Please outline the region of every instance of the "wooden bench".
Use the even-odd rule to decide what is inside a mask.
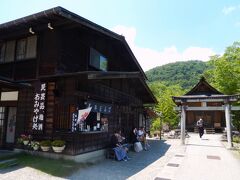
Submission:
[[[113,148],[108,148],[106,151],[106,158],[109,159],[116,159],[115,150],[114,152]]]
[[[110,148],[106,149],[106,158],[109,159],[116,159],[115,150],[114,152],[113,148]],[[133,144],[128,144],[127,148],[128,146],[128,152],[130,150],[134,151],[134,147]]]

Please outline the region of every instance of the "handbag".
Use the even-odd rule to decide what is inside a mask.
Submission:
[[[135,144],[134,142],[134,150],[135,152],[139,152],[143,150],[142,144],[140,142],[136,142]]]

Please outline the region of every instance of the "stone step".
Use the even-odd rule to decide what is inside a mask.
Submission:
[[[215,134],[215,128],[206,128],[204,129],[206,133],[207,134]],[[198,129],[196,126],[194,129],[195,134],[196,133],[198,133]]]
[[[213,128],[207,128],[205,129],[207,134],[215,134],[215,129]]]

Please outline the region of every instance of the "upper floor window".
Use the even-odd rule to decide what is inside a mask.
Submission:
[[[31,36],[23,39],[21,39],[16,42],[16,40],[13,40],[2,43],[0,43],[0,63],[8,62],[12,62],[16,57],[16,60],[21,60],[25,59],[36,58],[37,44],[37,36]]]
[[[26,54],[26,39],[22,39],[20,40],[17,41],[16,58],[17,60],[24,59]]]
[[[15,45],[15,40],[11,40],[13,41],[8,41],[5,43],[0,44],[0,62],[9,62],[14,61],[14,57]]]
[[[90,65],[97,69],[105,71],[107,71],[108,66],[108,62],[107,58],[94,49],[92,47],[90,50]]]
[[[4,58],[6,45],[3,43],[1,44],[0,45],[0,62],[3,62]]]
[[[31,36],[23,39],[21,39],[17,41],[16,58],[18,60],[34,58],[36,57],[37,41],[37,37],[35,36]]]

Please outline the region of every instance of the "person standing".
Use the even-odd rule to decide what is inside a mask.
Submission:
[[[201,117],[197,122],[197,125],[199,133],[200,138],[202,138],[202,137],[204,133],[203,120]]]
[[[140,127],[139,131],[138,129],[137,137],[138,141],[143,143],[144,147],[144,150],[148,150],[148,149],[150,146],[147,141],[146,137],[146,133],[144,127]]]
[[[133,143],[139,142],[137,138],[138,134],[138,132],[137,128],[133,128],[131,132],[130,133],[130,137],[129,135],[130,139],[129,138],[130,142],[130,143],[135,144]]]

